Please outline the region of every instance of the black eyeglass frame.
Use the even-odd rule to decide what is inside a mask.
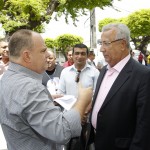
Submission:
[[[104,42],[105,47],[106,46],[108,46],[113,43],[121,40],[125,40],[123,39],[119,39],[115,40],[106,42],[108,41],[100,41],[98,44],[102,46]]]

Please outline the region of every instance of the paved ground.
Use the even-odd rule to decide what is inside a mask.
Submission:
[[[0,127],[0,150],[7,150],[6,142],[2,131],[1,126]]]

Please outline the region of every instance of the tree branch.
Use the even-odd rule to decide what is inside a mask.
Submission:
[[[52,15],[53,13],[59,5],[59,4],[58,0],[51,0],[51,1],[47,8],[47,12],[46,15]]]

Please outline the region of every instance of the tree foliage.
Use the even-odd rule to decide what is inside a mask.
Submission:
[[[113,18],[106,18],[100,21],[99,20],[98,28],[100,32],[102,28],[102,27],[107,24],[114,22],[118,22],[118,20]]]
[[[66,51],[72,47],[76,44],[81,43],[83,43],[83,39],[82,37],[71,34],[64,34],[59,36],[55,39],[47,38],[46,37],[45,42],[47,47],[50,48],[54,48],[57,50],[55,51],[60,51],[64,56],[66,59]]]
[[[132,41],[134,44],[136,48],[137,49],[141,50],[144,54],[146,51],[147,47],[150,42],[150,9],[143,9],[138,11],[137,11],[128,16],[127,20],[126,21],[126,22],[130,29],[131,33],[131,37]]]
[[[146,53],[146,49],[148,45],[150,42],[150,13],[150,9],[142,9],[138,11],[136,11],[128,16],[124,18],[116,19],[110,18],[106,18],[103,20],[99,21],[99,31],[101,31],[102,27],[107,24],[109,23],[113,23],[120,22],[126,24],[129,28],[131,32],[131,42],[133,42],[135,47],[135,49],[137,49],[141,51],[145,54]]]
[[[3,8],[0,13],[1,14],[0,21],[3,25],[3,27],[6,31],[7,33],[11,33],[18,29],[22,28],[31,29],[36,31],[41,32],[43,28],[42,21],[47,21],[50,19],[48,15],[46,15],[46,8],[48,4],[48,0],[24,0],[26,1],[20,0],[6,0]]]
[[[72,47],[76,44],[81,43],[83,43],[83,38],[82,37],[70,34],[64,34],[59,36],[55,39],[56,41],[56,46],[58,50],[62,52],[62,54],[66,57],[65,55],[67,50]]]
[[[44,40],[47,47],[50,48],[55,48],[56,47],[56,43],[54,39],[50,38],[45,38]]]
[[[70,46],[72,46],[78,43],[82,43],[83,42],[83,38],[82,37],[70,34],[64,34],[62,35],[61,35],[56,38],[57,48],[60,49],[61,48],[65,49]]]
[[[40,32],[42,32],[44,28],[43,24],[44,22],[49,23],[51,16],[55,11],[56,13],[56,18],[62,16],[60,15],[65,14],[66,18],[66,22],[69,15],[70,16],[72,17],[73,21],[77,21],[77,17],[86,14],[86,13],[85,9],[89,9],[89,10],[95,7],[99,7],[102,8],[105,6],[111,6],[112,4],[112,0],[85,0],[87,1],[79,0],[29,0],[0,0],[2,9],[0,9],[0,21],[3,25],[3,27],[6,31],[6,32],[10,34],[17,30],[18,29],[25,28],[33,30]]]
[[[4,5],[4,1],[2,0],[0,0],[0,10],[3,9]]]

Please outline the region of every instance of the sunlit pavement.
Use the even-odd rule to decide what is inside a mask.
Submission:
[[[7,150],[6,142],[2,131],[1,126],[0,127],[0,150]]]

